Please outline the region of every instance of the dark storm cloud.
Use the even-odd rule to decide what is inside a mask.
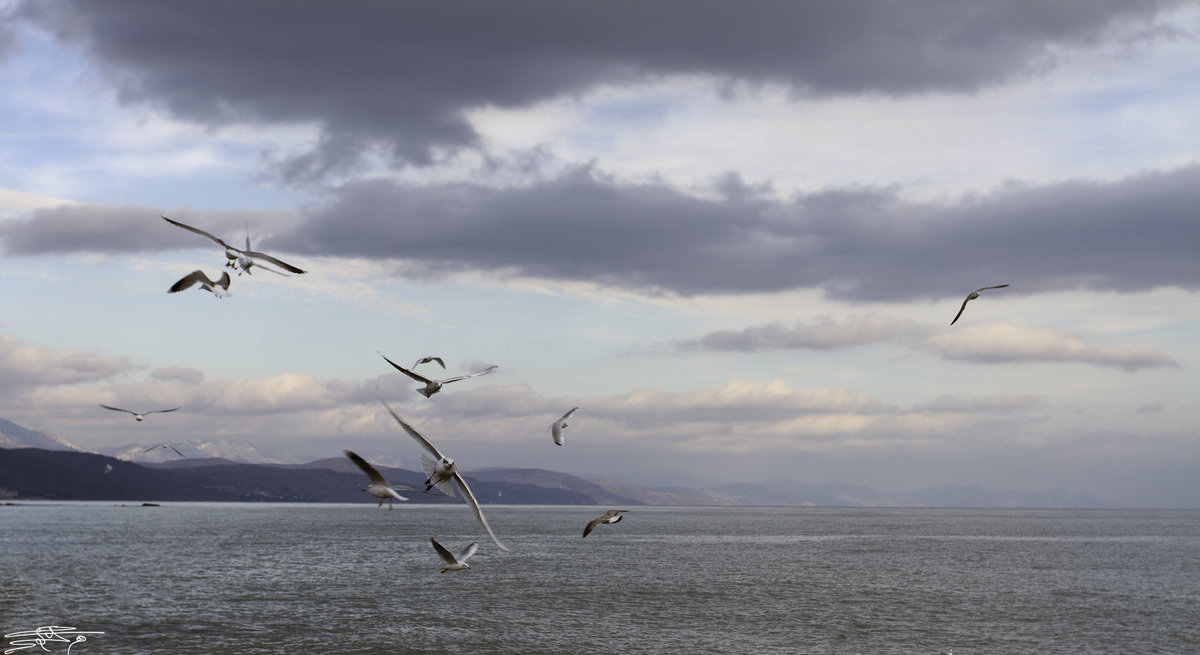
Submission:
[[[672,74],[707,74],[724,83],[780,83],[800,94],[910,94],[934,91],[969,92],[1052,66],[1056,51],[1113,40],[1154,38],[1153,20],[1170,1],[1129,3],[1123,0],[862,2],[728,2],[721,0],[624,1],[589,3],[542,0],[499,3],[488,0],[448,2],[169,2],[146,0],[106,3],[61,1],[24,3],[21,16],[86,49],[108,73],[123,100],[163,106],[176,116],[204,124],[314,122],[324,131],[315,151],[278,164],[286,176],[309,177],[351,166],[365,149],[385,148],[399,161],[427,164],[438,150],[477,146],[477,135],[463,114],[480,106],[517,107],[611,83],[641,81]]]
[[[1026,293],[1079,288],[1133,292],[1172,285],[1187,289],[1200,289],[1200,259],[1194,255],[1200,236],[1200,166],[1146,174],[1111,183],[1070,182],[1037,187],[1013,185],[952,204],[908,202],[889,189],[853,189],[803,195],[784,203],[746,192],[705,200],[659,184],[619,185],[585,168],[526,187],[495,188],[466,183],[419,186],[377,181],[341,187],[332,203],[271,243],[289,252],[402,260],[401,275],[419,277],[470,271],[597,283],[649,293],[706,294],[765,292],[818,287],[837,299],[870,301],[961,298],[980,285],[1010,283],[1007,292]]]

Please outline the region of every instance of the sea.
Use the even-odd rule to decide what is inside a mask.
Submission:
[[[466,506],[341,504],[24,502],[0,505],[0,628],[3,653],[118,654],[392,653],[851,654],[1200,654],[1200,511],[733,507],[628,507],[623,520],[582,537],[583,526],[609,507],[484,506],[488,520],[510,551],[497,549]],[[469,570],[443,573],[431,536],[456,553],[473,541],[480,545]]]

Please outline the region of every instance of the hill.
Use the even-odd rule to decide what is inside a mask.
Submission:
[[[95,453],[29,448],[0,449],[0,498],[154,501],[365,502],[375,501],[363,491],[367,478],[347,458],[329,458],[298,465],[247,464],[215,458],[179,459],[157,464],[138,464]],[[866,506],[1086,508],[1107,506],[1098,499],[1057,490],[1040,493],[990,490],[975,486],[945,485],[907,493],[889,493],[853,485],[815,485],[779,480],[696,489],[675,486],[647,488],[609,480],[587,479],[561,472],[526,468],[486,468],[465,475],[480,503],[627,506]],[[423,488],[424,473],[379,465],[378,469],[395,487]],[[413,503],[463,502],[459,499],[415,491],[401,492]]]

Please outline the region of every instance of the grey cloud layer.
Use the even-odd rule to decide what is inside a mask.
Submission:
[[[783,202],[742,191],[714,199],[699,198],[662,184],[618,184],[586,168],[526,186],[498,188],[469,183],[414,185],[377,180],[340,187],[329,204],[302,217],[241,212],[195,213],[178,217],[237,241],[247,219],[254,230],[276,230],[261,246],[286,254],[357,257],[403,262],[399,274],[419,279],[467,271],[594,283],[648,293],[723,294],[819,288],[836,299],[864,301],[929,299],[959,296],[981,284],[1008,283],[1025,293],[1081,288],[1133,292],[1167,286],[1200,289],[1200,261],[1194,250],[1200,239],[1200,165],[1167,172],[1141,175],[1112,183],[1073,182],[1036,187],[1014,186],[952,204],[905,202],[895,190],[851,189],[805,195]],[[165,224],[154,209],[80,206],[35,211],[29,218],[0,221],[0,234],[7,255],[204,248],[208,241]]]
[[[272,230],[292,216],[289,212],[269,211],[213,211],[169,210],[140,206],[118,206],[73,204],[37,210],[27,219],[11,219],[0,221],[0,235],[6,255],[39,255],[77,252],[126,253],[194,248],[220,248],[216,244],[199,235],[188,232],[167,223],[160,218],[162,214],[203,229],[235,246],[243,245],[248,230],[256,247],[260,245],[257,238],[265,230]]]
[[[995,193],[952,204],[909,203],[892,190],[847,190],[810,194],[783,203],[743,192],[714,200],[696,198],[664,185],[619,185],[584,169],[527,187],[498,189],[465,183],[421,187],[379,181],[343,187],[333,203],[276,240],[280,247],[305,253],[407,260],[406,275],[434,275],[466,270],[510,273],[544,279],[587,281],[647,292],[669,292],[683,295],[779,291],[798,288],[820,288],[833,297],[854,300],[908,300],[956,296],[983,284],[1010,283],[1025,293],[1080,288],[1137,291],[1173,285],[1188,289],[1200,288],[1200,262],[1193,245],[1200,242],[1200,166],[1163,173],[1142,175],[1110,184],[1068,183],[1037,187],[1011,186]]]
[[[351,165],[367,147],[383,146],[401,161],[426,163],[439,148],[472,147],[478,140],[464,113],[479,106],[521,106],[610,83],[638,81],[671,74],[699,74],[730,82],[778,82],[805,94],[968,92],[1052,65],[1055,51],[1109,40],[1146,38],[1160,8],[1178,3],[1092,0],[894,3],[882,0],[850,3],[678,1],[581,3],[556,1],[415,3],[243,2],[166,3],[152,0],[103,3],[62,1],[24,3],[19,14],[65,40],[82,45],[105,68],[124,100],[164,106],[176,116],[215,126],[231,122],[316,122],[323,130],[317,150],[282,164],[286,175],[313,176]]]

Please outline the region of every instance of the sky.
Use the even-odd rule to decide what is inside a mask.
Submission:
[[[846,482],[899,491],[953,483],[1025,490],[1067,489],[1128,506],[1200,506],[1200,10],[1196,2],[1027,1],[802,3],[786,2],[307,2],[0,2],[0,417],[87,447],[226,439],[293,462],[340,456],[342,448],[418,469],[420,451],[383,410],[382,398],[466,470],[491,466],[535,467],[649,484],[769,481]],[[168,295],[171,283],[198,268],[216,278],[225,259],[219,246],[161,220],[164,215],[300,266],[306,275],[234,274],[228,299],[197,289]],[[416,370],[443,377],[499,366],[426,399],[379,355],[405,365],[431,354],[446,360]],[[578,405],[563,447],[553,445],[547,426]],[[139,423],[98,403],[143,410],[183,406]],[[1004,283],[971,301],[956,325],[949,323],[971,290]]]

